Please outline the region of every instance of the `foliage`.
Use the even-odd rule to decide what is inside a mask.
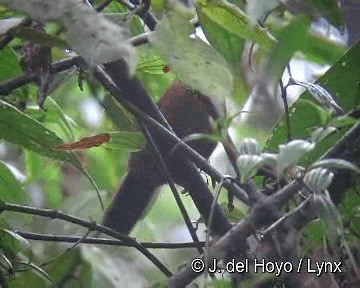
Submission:
[[[165,186],[152,208],[131,234],[136,240],[102,230],[94,223],[101,223],[103,207],[108,205],[126,171],[129,153],[144,148],[145,140],[136,115],[119,102],[97,78],[101,65],[122,58],[129,77],[138,77],[155,103],[175,79],[208,96],[221,107],[221,119],[214,123],[216,134],[208,138],[221,140],[225,147],[228,140],[227,130],[235,133],[233,161],[216,161],[217,154],[210,163],[218,170],[241,172],[229,181],[246,194],[241,201],[235,201],[223,192],[228,179],[224,174],[214,187],[215,175],[203,176],[209,186],[219,194],[218,202],[232,224],[236,225],[233,233],[213,237],[208,257],[228,256],[242,260],[234,251],[241,251],[247,260],[255,255],[280,261],[308,258],[325,260],[319,252],[325,250],[332,261],[343,261],[344,270],[358,273],[360,222],[359,171],[360,139],[354,132],[359,130],[360,84],[360,43],[348,48],[343,41],[333,41],[330,34],[322,33],[315,29],[320,18],[329,29],[343,29],[346,24],[336,0],[310,1],[297,1],[299,6],[291,6],[288,1],[248,1],[198,0],[192,9],[171,1],[143,1],[142,5],[112,1],[100,9],[104,1],[35,1],[0,1],[0,265],[0,285],[6,287],[119,287],[166,286],[169,280],[157,261],[181,278],[192,259],[199,256],[195,246],[175,249],[145,250],[155,242],[182,242],[190,238],[173,197]],[[36,103],[41,85],[36,80],[40,75],[27,73],[22,64],[24,42],[51,48],[53,61],[43,110]],[[236,279],[250,288],[262,282],[274,286],[290,281],[305,282],[309,275],[291,279],[284,272],[279,279],[272,273],[259,277],[249,272],[248,277]],[[328,68],[324,75],[317,75],[315,82],[294,77],[295,61]],[[230,287],[231,274],[214,273],[218,279],[204,278],[195,280],[196,284],[212,287]],[[185,192],[180,196],[192,220],[199,219],[198,208]],[[200,239],[207,240],[204,221],[199,220],[197,232]],[[279,96],[287,97],[291,104],[287,113],[279,113],[283,106]],[[307,89],[298,97],[290,94],[295,85]],[[112,240],[100,246],[99,231]],[[251,252],[243,244],[247,238],[256,249]],[[293,259],[275,258],[291,250]],[[41,23],[44,32],[33,28],[37,20]],[[151,20],[156,16],[160,20],[154,29]],[[235,235],[230,247],[222,244]],[[208,42],[198,37],[200,27]],[[146,11],[147,2],[155,16]],[[260,121],[268,113],[274,117]],[[183,280],[191,282],[198,274]],[[229,158],[223,150],[218,155]],[[291,195],[285,192],[295,186]],[[249,121],[250,117],[257,119],[256,123]],[[135,240],[152,242],[141,244]],[[226,267],[225,261],[219,269]],[[301,216],[304,211],[310,215]]]

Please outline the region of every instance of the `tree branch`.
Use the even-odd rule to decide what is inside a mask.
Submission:
[[[79,244],[94,244],[114,246],[130,247],[134,247],[134,245],[130,243],[125,243],[121,240],[108,239],[104,238],[93,238],[89,237],[82,239],[82,237],[59,235],[39,234],[30,232],[18,231],[13,232],[24,238],[30,240],[43,241],[54,242],[75,243],[79,242]],[[142,246],[148,249],[181,249],[196,248],[199,246],[204,247],[206,243],[202,242],[196,243],[192,242],[176,243],[165,243],[143,242],[139,242]]]
[[[148,94],[136,77],[129,78],[127,69],[124,61],[120,60],[103,65],[105,70],[114,82],[113,83],[101,69],[96,69],[95,76],[110,93],[112,93],[116,100],[128,108],[132,107],[131,112],[141,111],[157,120],[162,125],[167,128],[171,135],[172,130],[157,106],[153,102]],[[204,181],[199,174],[195,166],[189,159],[175,152],[172,158],[177,167],[177,171],[186,183],[183,184],[190,194],[197,208],[207,222],[209,215],[209,209],[213,200],[213,196]],[[220,235],[224,234],[229,230],[231,226],[224,214],[221,208],[217,205],[214,212],[215,220],[213,223],[212,231]],[[156,130],[149,126],[149,131],[156,141],[162,152],[166,154],[173,148],[173,144],[162,137]],[[137,112],[135,115],[141,123],[142,119]]]
[[[0,213],[4,211],[9,211],[22,213],[41,216],[53,219],[60,219],[80,226],[85,227],[90,231],[97,231],[103,233],[112,237],[120,240],[129,245],[135,248],[151,261],[158,269],[168,277],[173,274],[150,252],[138,242],[135,239],[123,234],[117,232],[107,227],[97,224],[92,221],[87,221],[82,219],[56,210],[48,209],[34,208],[32,207],[0,202]]]
[[[209,250],[207,256],[207,262],[204,267],[209,267],[215,258],[219,261],[223,259],[231,253],[231,251],[236,251],[239,255],[246,252],[247,247],[246,243],[246,239],[256,231],[256,229],[260,229],[262,226],[270,224],[281,217],[281,213],[276,208],[281,208],[293,195],[297,193],[302,186],[301,182],[296,181],[287,185],[282,190],[275,194],[277,200],[274,202],[274,197],[270,197],[264,201],[256,204],[250,214],[244,219],[238,223],[227,233],[216,242]],[[184,287],[189,284],[201,274],[195,272],[191,265],[188,265],[184,270],[177,274],[172,276],[169,281],[167,287]],[[198,258],[205,262],[204,254]],[[274,204],[276,201],[277,205],[274,210]]]
[[[177,190],[174,182],[170,172],[166,165],[166,164],[154,140],[146,127],[147,126],[143,126],[144,133],[158,160],[162,169],[166,179],[172,192],[176,202],[183,217],[184,221],[193,240],[196,245],[200,243],[195,230],[192,224],[189,216]],[[200,245],[198,245],[197,247],[199,254],[204,253]]]
[[[8,95],[11,91],[21,87],[30,83],[34,81],[37,75],[31,75],[23,74],[18,77],[8,80],[4,82],[0,83],[0,95]],[[71,58],[60,60],[56,62],[51,64],[50,71],[51,74],[56,74],[56,73],[65,71],[72,68],[74,66],[78,66],[78,63],[81,58],[80,56],[76,56]],[[135,47],[148,43],[148,38],[151,33],[144,33],[133,37],[127,41]]]
[[[210,265],[214,259],[220,260],[225,258],[232,251],[237,251],[238,254],[245,253],[244,246],[240,246],[239,243],[246,243],[246,239],[258,229],[262,227],[273,223],[280,219],[286,225],[292,225],[298,232],[308,223],[317,217],[315,212],[310,205],[304,204],[295,213],[287,214],[283,220],[283,213],[278,212],[274,207],[279,209],[293,197],[297,192],[303,188],[303,183],[300,181],[295,181],[285,186],[282,190],[262,201],[258,202],[248,216],[240,222],[217,242],[211,249],[207,258]],[[350,161],[354,164],[360,165],[360,122],[358,122],[343,138],[326,153],[323,155],[322,159],[327,158],[338,158]],[[175,275],[169,280],[168,287],[183,287],[188,284],[201,274],[195,273],[189,265],[185,270]],[[352,182],[348,182],[346,176],[344,184],[344,175],[336,172],[333,182],[329,189],[331,195],[334,196],[334,193],[345,192],[350,186]],[[353,175],[350,171],[346,171],[347,175]],[[201,256],[202,261],[205,261],[203,256]]]

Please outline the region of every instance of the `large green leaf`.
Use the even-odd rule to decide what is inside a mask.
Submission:
[[[172,70],[183,83],[211,97],[216,101],[220,98],[228,97],[232,94],[233,86],[233,79],[232,74],[225,59],[215,50],[204,42],[198,39],[194,39],[189,37],[193,32],[193,27],[189,22],[192,16],[188,11],[178,8],[172,8],[163,18],[160,23],[156,26],[155,33],[152,34],[150,40],[153,46],[161,52],[169,62]]]
[[[337,97],[341,106],[347,111],[360,104],[360,87],[359,83],[360,69],[360,42],[351,49],[332,67],[316,82],[320,84]],[[290,109],[290,122],[292,138],[306,138],[310,136],[309,129],[321,125],[323,120],[321,114],[316,107],[316,102],[308,92],[304,92],[296,102]],[[265,150],[270,151],[276,150],[279,144],[287,142],[287,135],[285,119],[281,119],[273,129],[271,136],[267,142]],[[346,132],[349,127],[344,127],[337,133],[332,135],[317,145],[308,160],[310,163],[316,159],[328,149]]]
[[[39,122],[35,120],[8,103],[0,100],[0,139],[3,139],[31,150],[43,156],[49,157],[54,159],[66,161],[71,163],[81,170],[81,164],[76,156],[73,154],[53,149],[63,143],[62,139]]]
[[[29,150],[25,150],[25,161],[27,176],[26,183],[33,183],[40,184],[42,189],[42,194],[44,198],[44,203],[50,208],[56,208],[62,203],[63,197],[62,191],[64,180],[63,171],[56,161],[50,159],[42,156]],[[46,170],[46,173],[43,171]]]
[[[340,206],[341,212],[342,217],[343,215],[344,223],[348,223],[348,227],[352,227],[350,228],[354,231],[353,235],[346,235],[351,238],[351,240],[354,244],[358,244],[359,238],[355,235],[359,235],[360,231],[360,198],[358,194],[360,187],[360,182],[358,178],[354,186],[350,191],[346,193],[345,197]]]
[[[5,251],[10,254],[15,255],[19,253],[21,253],[25,256],[30,256],[30,251],[31,249],[30,244],[27,240],[15,233],[9,230],[5,229],[0,229],[0,246],[3,251]]]
[[[307,41],[304,41],[304,37],[307,35],[310,25],[310,19],[303,17],[299,17],[292,22],[280,32],[278,39],[278,43],[272,48],[268,57],[268,62],[266,66],[266,75],[271,75],[271,79],[279,79],[281,76],[286,66],[296,51],[302,50],[308,45]]]
[[[40,44],[43,46],[50,47],[68,48],[69,46],[66,41],[65,41],[58,37],[48,34],[44,32],[40,31],[27,27],[18,27],[16,28],[11,30],[11,34],[14,36],[19,38],[25,41],[29,41]]]
[[[342,57],[346,52],[346,47],[336,42],[323,37],[312,33],[307,33],[309,34],[304,35],[304,42],[308,44],[302,47],[300,51],[304,53],[307,60],[318,63],[323,65],[326,64],[332,64]]]
[[[0,64],[1,62],[0,69],[0,81],[18,76],[22,73],[22,70],[19,63],[19,60],[16,54],[11,48],[7,47],[3,48],[5,49],[0,50]]]
[[[41,123],[35,120],[8,103],[0,100],[0,138],[21,146],[37,153],[43,156],[49,157],[58,160],[65,161],[71,163],[86,176],[94,187],[100,200],[100,194],[96,184],[92,178],[82,165],[78,158],[75,154],[59,150],[55,148],[64,144],[63,140],[56,135],[55,133],[48,129]]]
[[[298,163],[301,158],[314,148],[314,144],[304,140],[294,140],[290,142],[283,145],[280,145],[278,158],[277,169],[278,176],[282,175],[283,171],[289,167]]]
[[[81,258],[80,249],[78,248],[76,249],[72,249],[68,251],[63,256],[65,257],[59,257],[53,262],[46,266],[47,270],[47,271],[52,278],[56,283],[62,283],[68,276],[74,270],[71,270],[82,262]]]
[[[207,6],[203,6],[199,3],[197,6],[198,15],[201,25],[203,31],[207,39],[215,49],[221,53],[226,60],[230,63],[237,63],[241,57],[244,44],[245,43],[244,38],[235,33],[227,26],[222,23],[218,23],[217,20],[221,17],[217,15],[217,9],[210,4]]]
[[[243,40],[251,40],[261,45],[263,48],[268,49],[275,43],[275,39],[264,29],[259,26],[254,24],[244,12],[234,5],[222,0],[199,0],[197,3],[198,16],[205,34],[209,40],[224,56],[229,61],[239,60],[241,56],[241,49],[243,44]]]
[[[4,162],[0,161],[0,200],[6,202],[10,202],[19,203],[25,204],[27,197],[22,185],[15,177]]]
[[[298,38],[293,40],[302,40],[302,44],[298,46],[299,51],[303,53],[302,57],[303,56],[306,60],[324,65],[333,64],[345,54],[348,48],[345,45],[321,35],[313,31],[309,31],[309,33],[305,33],[301,34]],[[278,39],[280,38],[283,33],[283,28],[271,27],[272,34]],[[286,34],[282,37],[290,37],[291,40],[291,34]]]

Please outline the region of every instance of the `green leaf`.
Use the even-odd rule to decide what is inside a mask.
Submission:
[[[228,203],[226,202],[222,202],[220,205],[220,206],[227,215],[228,219],[233,222],[237,222],[236,223],[242,220],[246,215],[246,213],[242,210],[236,207],[235,206],[229,214]]]
[[[332,201],[330,196],[326,190],[324,193],[315,193],[313,196],[313,203],[315,207],[315,211],[320,218],[324,223],[327,231],[328,239],[334,244],[338,238],[341,232],[342,228],[342,224],[339,212],[338,210]]]
[[[216,104],[219,99],[223,99],[232,95],[233,85],[233,77],[226,61],[215,49],[198,39],[189,38],[189,35],[193,33],[193,27],[189,22],[191,14],[186,11],[179,8],[174,8],[167,13],[156,27],[155,32],[151,34],[150,41],[153,46],[160,51],[169,62],[171,70],[177,75],[180,81],[194,89],[212,98]]]
[[[30,267],[34,271],[42,278],[45,280],[49,281],[52,285],[54,287],[56,287],[56,284],[52,279],[47,272],[40,267],[35,264],[31,262],[27,262],[22,261],[18,262],[22,264],[22,265]]]
[[[304,182],[313,192],[320,193],[329,187],[334,177],[334,174],[327,169],[317,168],[307,172],[304,178]]]
[[[218,19],[222,19],[217,14],[217,7],[211,4],[207,6],[202,6],[199,1],[197,7],[198,15],[202,29],[207,39],[214,48],[230,63],[236,64],[241,58],[242,53],[245,41],[244,38],[232,32],[230,28],[223,23],[219,23]]]
[[[27,27],[17,27],[17,28],[10,31],[12,35],[21,39],[24,41],[29,41],[40,44],[43,46],[49,47],[68,48],[69,46],[66,41],[63,40],[58,37],[48,34],[42,31],[37,30]]]
[[[75,137],[74,133],[74,129],[77,125],[75,121],[67,115],[65,113],[57,103],[55,100],[48,96],[46,99],[46,108],[45,117],[47,117],[47,114],[52,114],[56,117],[54,117],[53,121],[59,125],[64,133],[68,139],[73,140]]]
[[[245,138],[244,140],[243,138],[239,144],[239,149],[238,149],[240,154],[256,155],[260,155],[261,151],[260,145],[258,143],[255,139],[249,138]]]
[[[71,163],[81,170],[81,164],[76,156],[72,154],[54,149],[56,147],[64,143],[58,136],[48,129],[42,124],[27,115],[8,103],[0,100],[0,139],[3,139],[31,150],[44,156],[59,160],[66,161]]]
[[[105,108],[106,112],[109,117],[119,130],[121,130],[132,131],[137,129],[137,123],[133,116],[122,106],[116,101],[115,101],[113,96],[107,94],[102,102],[102,104]]]
[[[296,51],[304,49],[308,45],[307,41],[304,41],[304,35],[307,35],[311,22],[308,18],[304,17],[299,17],[294,20],[286,27],[283,29],[279,35],[277,44],[273,46],[268,57],[268,62],[266,67],[266,71],[265,75],[271,75],[271,79],[277,79],[281,78],[281,76],[286,66]]]
[[[327,109],[332,110],[335,114],[339,115],[343,115],[344,113],[343,109],[334,101],[333,97],[330,92],[320,85],[315,83],[307,83],[291,79],[291,83],[293,86],[293,84],[301,86],[305,88],[314,98],[321,106],[323,109]]]
[[[325,159],[316,162],[308,168],[308,170],[318,168],[318,167],[325,168],[345,169],[347,169],[357,173],[360,174],[360,170],[358,167],[351,163],[345,160],[341,159]]]
[[[89,179],[99,196],[100,193],[96,184],[89,173],[85,170],[77,156],[75,154],[62,151],[54,148],[63,144],[65,142],[54,133],[39,122],[27,115],[8,103],[0,100],[0,138],[21,146],[37,153],[43,156],[49,157],[54,159],[68,162],[72,164],[84,174]],[[100,202],[103,207],[102,201]]]
[[[65,257],[60,257],[55,260],[57,261],[52,262],[48,265],[47,266],[46,265],[48,274],[51,275],[52,279],[57,283],[60,283],[65,280],[68,275],[73,272],[74,267],[78,265],[81,261],[80,249],[71,249],[69,252],[68,250],[64,256]]]
[[[23,188],[23,186],[15,177],[8,167],[4,162],[0,161],[0,200],[6,202],[11,202],[19,204],[25,204],[27,199],[27,196]]]
[[[104,144],[103,147],[115,149],[127,149],[130,151],[137,151],[143,149],[145,145],[146,141],[142,133],[138,132],[133,132],[121,131],[119,132],[114,132],[108,133],[111,137],[110,141]]]
[[[15,256],[16,255],[20,252],[26,256],[30,256],[30,252],[31,247],[29,242],[25,239],[17,234],[9,230],[5,229],[0,229],[0,247],[5,251]]]
[[[118,188],[119,182],[119,175],[124,175],[126,172],[126,164],[129,156],[128,149],[99,149],[90,149],[86,151],[87,159],[87,168],[98,185],[103,190],[108,191],[112,191]],[[117,159],[118,160],[114,163],[113,159]],[[103,171],[108,171],[104,174]]]
[[[119,279],[122,279],[121,272],[118,268],[116,261],[112,256],[103,249],[96,248],[95,246],[81,246],[81,253],[84,261],[90,265],[93,270],[92,273],[93,275],[99,273],[98,277],[100,277],[108,282],[107,287],[116,286],[119,284]]]
[[[254,25],[253,23],[244,12],[234,5],[222,0],[201,0],[197,2],[197,8],[199,19],[202,25],[205,34],[209,39],[212,44],[226,55],[226,59],[230,61],[235,60],[239,60],[241,51],[237,50],[242,47],[243,43],[241,40],[252,40],[267,50],[275,43],[275,38],[264,29],[257,25]],[[232,50],[226,53],[226,49],[230,49]],[[219,35],[221,39],[216,39]],[[219,46],[224,45],[224,48]]]
[[[345,111],[357,106],[360,102],[359,78],[360,72],[360,41],[331,68],[316,82],[320,84],[336,96],[338,101]],[[290,122],[292,138],[307,138],[309,135],[308,130],[312,127],[317,127],[321,121],[319,113],[315,108],[307,104],[304,100],[315,103],[308,92],[304,92],[300,97],[290,108]],[[265,147],[265,151],[274,151],[278,145],[287,141],[286,119],[281,119],[273,129]],[[306,162],[311,163],[331,147],[351,127],[349,126],[329,136],[319,144],[309,156]]]
[[[300,240],[303,241],[303,248],[299,257],[304,257],[307,253],[311,253],[315,250],[314,249],[319,247],[323,242],[324,236],[326,232],[326,228],[320,220],[316,220],[309,223],[303,228],[301,232],[304,237],[304,238]]]
[[[15,52],[8,46],[0,50],[0,63],[1,61],[0,70],[0,81],[1,81],[18,76],[22,73],[22,70],[19,63],[19,60]]]
[[[161,75],[165,73],[163,68],[168,64],[159,56],[155,55],[151,55],[147,57],[141,57],[138,61],[137,66],[137,70],[141,70],[145,72],[145,73],[156,74]]]
[[[340,205],[341,213],[344,223],[350,223],[351,227],[354,232],[353,235],[349,235],[351,240],[352,240],[353,244],[357,244],[359,240],[357,236],[360,232],[360,198],[358,193],[360,186],[359,176],[352,189],[345,194],[345,196]]]
[[[38,105],[27,106],[26,114],[31,117],[45,125],[48,128],[57,134],[60,138],[65,139],[68,141],[71,141],[75,139],[75,130],[79,128],[78,124],[69,116],[68,116],[52,97],[48,96],[45,103],[46,111],[39,109]]]
[[[64,182],[63,168],[59,166],[57,162],[49,158],[43,157],[40,155],[29,150],[25,150],[25,161],[27,177],[26,181],[31,185],[33,183],[40,184],[43,197],[44,197],[44,203],[47,207],[52,208],[58,208],[63,200],[63,195],[62,191]],[[46,170],[46,173],[43,171]]]
[[[316,128],[312,133],[311,136],[312,141],[317,144],[337,130],[335,127],[331,126],[325,128],[321,127]]]
[[[283,171],[289,167],[298,163],[300,159],[306,155],[307,153],[313,149],[315,145],[314,144],[304,140],[294,140],[284,145],[280,145],[279,153],[278,157],[277,170],[278,176],[282,175]]]
[[[10,275],[12,275],[14,273],[14,269],[12,264],[10,260],[5,256],[3,251],[0,251],[0,264],[2,267],[3,268],[7,270]],[[2,280],[2,276],[0,276],[1,281]]]
[[[316,34],[310,32],[303,36],[303,41],[312,45],[307,45],[300,47],[300,51],[304,53],[307,60],[313,62],[318,63],[322,65],[326,65],[333,64],[345,54],[347,50],[347,47],[334,41],[328,39]]]
[[[340,128],[354,125],[356,124],[358,120],[354,118],[345,115],[343,116],[337,117],[333,119],[330,123],[330,125],[334,126],[338,128]]]
[[[245,183],[249,177],[251,177],[255,175],[257,170],[261,167],[263,163],[263,159],[262,157],[258,155],[254,155],[244,154],[245,155],[240,155],[237,160],[237,166],[241,174],[241,183]]]

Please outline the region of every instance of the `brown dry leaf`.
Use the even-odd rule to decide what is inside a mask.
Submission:
[[[109,133],[102,133],[89,137],[85,137],[80,140],[76,142],[61,145],[56,147],[56,149],[60,150],[69,151],[79,150],[88,149],[93,147],[97,147],[111,140],[111,137]]]

